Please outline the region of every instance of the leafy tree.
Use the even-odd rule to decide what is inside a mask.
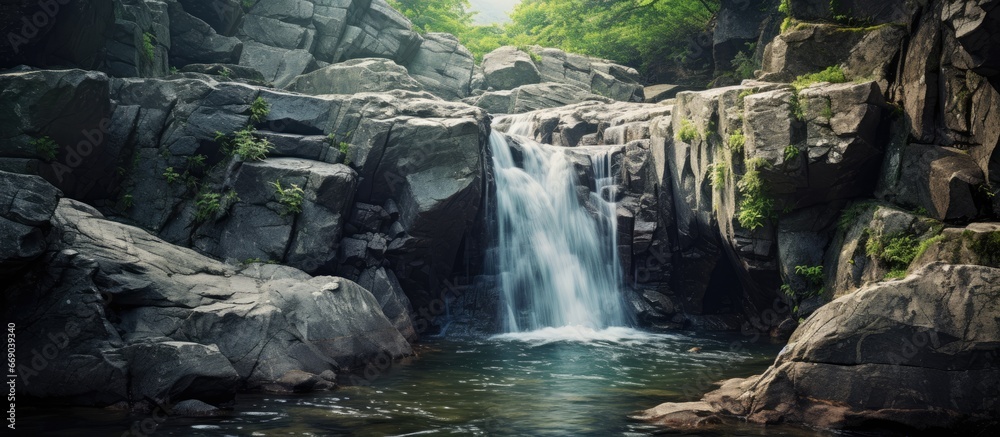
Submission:
[[[391,6],[401,12],[410,19],[417,31],[424,32],[444,32],[459,36],[468,31],[472,26],[472,18],[474,14],[468,11],[470,7],[468,0],[388,0]]]

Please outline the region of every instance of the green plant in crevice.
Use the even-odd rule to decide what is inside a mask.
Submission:
[[[540,65],[542,62],[542,56],[535,52],[527,45],[520,44],[516,46],[518,50],[527,54],[532,61],[536,65]]]
[[[224,150],[231,155],[237,155],[247,161],[260,161],[266,158],[267,154],[273,149],[273,145],[265,138],[258,138],[256,129],[250,126],[234,133],[234,137],[231,140],[223,136],[221,140],[217,132],[216,141],[223,145]]]
[[[270,113],[270,104],[262,97],[258,97],[250,104],[250,121],[253,123],[259,123],[265,119]]]
[[[168,184],[172,184],[181,178],[181,174],[176,172],[173,167],[167,167],[164,172],[163,176]]]
[[[143,46],[144,52],[147,57],[151,61],[153,61],[155,57],[155,48],[154,43],[155,39],[154,35],[146,31],[143,35]]]
[[[134,197],[131,193],[127,193],[122,197],[122,201],[123,209],[126,210],[131,209],[134,205]]]
[[[804,279],[806,288],[803,290],[794,290],[788,283],[781,285],[781,291],[793,300],[793,313],[798,314],[800,304],[803,300],[822,295],[826,292],[823,286],[824,279],[823,266],[819,265],[812,266],[808,265],[797,265],[795,268],[795,273]]]
[[[837,223],[837,229],[842,232],[846,232],[861,216],[861,215],[869,206],[868,202],[857,202],[842,210]]]
[[[200,169],[204,168],[206,164],[207,156],[200,154],[189,156],[186,158],[188,170]]]
[[[784,158],[785,162],[794,160],[798,157],[801,152],[799,148],[793,145],[788,145],[784,150]]]
[[[718,162],[710,166],[712,167],[710,168],[712,176],[711,181],[712,186],[720,189],[724,187],[728,174],[728,166],[722,162]]]
[[[214,217],[218,213],[221,208],[220,199],[220,195],[216,193],[211,193],[203,191],[196,198],[195,206],[196,208],[196,221],[203,222]]]
[[[773,217],[774,201],[768,197],[768,188],[760,170],[770,165],[767,161],[761,158],[755,158],[748,161],[746,165],[746,172],[737,183],[737,187],[742,197],[739,206],[737,219],[741,227],[751,231],[764,226],[765,221]]]
[[[735,71],[736,77],[740,79],[749,79],[754,78],[754,73],[761,67],[755,58],[757,43],[746,43],[747,50],[738,52],[734,57],[731,63]]]
[[[169,70],[169,71],[171,75],[175,75],[179,73],[179,71],[176,66],[171,66]]]
[[[220,71],[219,72],[219,76],[226,80],[231,80],[232,71],[227,68],[223,67],[222,67]]]
[[[828,123],[832,120],[833,114],[832,106],[832,102],[831,98],[827,96],[825,99],[825,105],[821,113],[822,117],[826,118]]]
[[[49,162],[54,161],[58,155],[60,147],[57,143],[48,136],[45,136],[31,140],[29,144],[34,147],[36,152],[44,161]]]
[[[806,116],[808,104],[808,100],[803,100],[797,89],[792,92],[789,103],[791,113],[796,120],[803,122],[806,120]]]
[[[677,134],[677,138],[686,143],[691,143],[695,141],[699,138],[700,133],[695,125],[691,120],[687,119],[683,119],[681,122],[681,126]]]
[[[726,143],[730,150],[735,153],[739,154],[743,153],[746,142],[746,138],[742,130],[743,129],[735,129],[728,139]]]
[[[271,183],[275,190],[275,193],[278,197],[278,201],[285,207],[281,214],[282,216],[286,215],[302,213],[302,205],[304,198],[304,190],[296,184],[292,184],[288,187],[283,187],[279,179]]]
[[[868,231],[868,239],[865,245],[866,255],[886,265],[890,269],[885,279],[895,279],[904,277],[910,265],[918,254],[921,242],[916,239],[911,235],[904,233],[897,233],[890,235],[883,235]]]

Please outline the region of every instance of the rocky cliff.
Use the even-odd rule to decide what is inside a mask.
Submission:
[[[828,428],[996,426],[997,296],[1000,151],[999,55],[991,41],[1000,25],[994,2],[941,0],[870,3],[796,0],[755,5],[723,1],[712,47],[717,65],[729,65],[736,49],[755,40],[762,67],[753,80],[711,90],[645,98],[635,69],[542,47],[497,49],[480,64],[449,34],[419,34],[382,0],[308,1],[79,0],[66,2],[6,2],[0,23],[9,38],[0,55],[0,205],[0,272],[3,276],[4,317],[19,325],[19,344],[40,354],[24,360],[25,396],[84,405],[148,408],[151,403],[197,399],[218,405],[230,401],[237,390],[299,391],[322,388],[411,352],[409,342],[433,329],[449,304],[457,318],[489,320],[497,314],[489,278],[479,278],[480,293],[465,286],[482,270],[488,239],[491,176],[487,137],[523,122],[537,141],[569,148],[582,187],[596,190],[587,147],[611,148],[618,189],[600,193],[617,199],[618,243],[630,308],[644,327],[759,331],[792,340],[765,375],[730,383],[698,404],[662,405],[645,418],[684,427],[734,415],[762,423],[793,422]],[[183,363],[165,370],[158,362]]]

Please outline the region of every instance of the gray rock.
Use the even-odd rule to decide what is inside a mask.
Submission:
[[[131,399],[153,402],[157,404],[193,399],[197,399],[215,403],[233,402],[238,385],[239,376],[226,357],[221,354],[218,347],[179,341],[163,341],[161,342],[141,342],[123,347],[121,352],[128,362],[131,369],[129,384]]]
[[[183,7],[184,11],[210,25],[219,34],[225,36],[233,36],[236,32],[244,16],[242,5],[239,0],[219,0],[210,2],[206,2],[197,0],[177,0]]]
[[[243,43],[236,38],[218,35],[214,29],[203,21],[189,14],[177,3],[171,3],[169,9],[171,28],[170,64],[176,67],[183,67],[190,64],[208,64],[212,63],[235,64],[239,62],[243,48]]]
[[[411,341],[417,339],[417,335],[414,329],[410,315],[413,311],[410,302],[394,274],[384,268],[371,268],[363,272],[357,283],[371,292],[378,300],[384,313],[404,337]]]
[[[480,107],[492,113],[499,114],[516,114],[551,108],[556,108],[586,101],[596,101],[610,104],[611,100],[605,97],[591,93],[577,86],[557,83],[542,83],[540,84],[524,85],[508,91],[487,92],[479,96],[465,99],[467,103]]]
[[[892,57],[885,52],[898,50],[904,35],[903,31],[893,26],[881,26],[861,30],[825,24],[800,24],[793,29],[780,35],[766,48],[762,69],[764,73],[760,80],[790,82],[798,76],[822,71],[831,66],[844,64],[848,79],[866,78],[875,75],[878,80],[888,75]]]
[[[407,69],[412,77],[419,82],[430,92],[447,100],[459,100],[469,96],[475,61],[471,53],[459,43],[457,38],[452,35],[444,33],[430,33],[423,35],[424,39],[417,53],[411,62],[407,65]]]
[[[35,265],[43,284],[28,276],[12,279],[10,301],[18,311],[15,315],[5,308],[4,316],[21,326],[19,339],[28,350],[54,343],[59,352],[34,374],[24,373],[26,393],[36,397],[58,397],[84,405],[110,405],[140,396],[177,401],[187,398],[219,401],[230,396],[236,388],[252,388],[277,382],[294,370],[316,374],[326,371],[349,372],[363,369],[372,359],[391,359],[411,353],[408,343],[379,310],[379,302],[361,286],[337,277],[312,277],[290,267],[255,265],[239,271],[191,251],[168,244],[136,228],[106,220],[93,209],[74,201],[62,200],[53,220],[58,232],[45,262]],[[106,314],[103,302],[114,300],[115,317]],[[102,299],[95,284],[108,296]]]
[[[298,76],[315,70],[318,66],[313,55],[304,50],[285,50],[257,43],[250,42],[245,43],[238,64],[259,70],[269,82],[280,88],[288,85]]]
[[[979,166],[968,154],[956,149],[931,145],[911,144],[904,149],[900,177],[893,194],[888,194],[888,199],[898,204],[922,208],[932,217],[941,220],[967,220],[979,216],[979,210],[974,199],[980,187],[986,181]]]
[[[504,46],[485,55],[482,62],[485,78],[485,86],[498,90],[512,90],[523,85],[535,84],[540,83],[541,79],[537,68],[529,54],[512,46]]]
[[[327,94],[353,94],[367,92],[377,92],[393,90],[422,91],[423,86],[409,75],[406,68],[402,67],[387,59],[371,58],[350,60],[345,62],[328,66],[296,78],[285,88],[290,91],[316,95]]]
[[[174,404],[169,410],[169,414],[184,417],[202,417],[217,416],[223,414],[223,410],[199,400],[189,399]]]
[[[0,272],[10,274],[37,259],[44,253],[47,245],[45,240],[51,218],[62,194],[56,189],[39,177],[14,174],[0,171],[0,220],[0,241],[4,242],[0,247]]]
[[[228,64],[189,64],[179,70],[183,73],[194,73],[215,76],[212,80],[225,81],[233,81],[245,83],[252,85],[263,86],[270,85],[258,70],[240,65]]]
[[[535,55],[540,76],[542,82],[554,82],[577,86],[590,92],[620,101],[643,102],[643,91],[638,72],[634,69],[615,64],[609,61],[572,54],[556,49],[534,46],[529,48]]]

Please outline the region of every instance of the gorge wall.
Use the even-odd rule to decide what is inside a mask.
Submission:
[[[12,1],[1,6],[6,43],[0,58],[0,181],[0,257],[5,319],[18,322],[20,344],[41,354],[25,360],[25,396],[74,404],[142,409],[166,399],[226,404],[237,390],[301,391],[328,388],[378,364],[412,353],[410,342],[437,330],[446,311],[457,319],[493,320],[497,304],[484,271],[493,178],[487,141],[492,130],[505,131],[514,120],[490,115],[518,113],[536,141],[569,148],[582,186],[597,191],[589,154],[572,152],[579,146],[611,147],[618,189],[597,194],[616,197],[619,252],[630,310],[644,327],[758,331],[792,339],[767,374],[728,384],[701,403],[662,406],[645,417],[671,426],[694,426],[724,415],[845,429],[885,422],[920,429],[994,423],[1000,412],[996,275],[1000,266],[997,186],[1000,182],[1000,56],[993,41],[1000,17],[994,1],[792,2],[724,2],[711,45],[718,66],[730,65],[735,49],[755,40],[762,67],[752,81],[701,91],[646,97],[635,69],[542,47],[497,49],[480,64],[450,34],[416,34],[407,20],[381,0],[218,0]],[[911,351],[903,343],[930,332],[934,339]],[[157,364],[168,358],[184,364],[166,369]],[[828,70],[810,81],[795,79]]]

